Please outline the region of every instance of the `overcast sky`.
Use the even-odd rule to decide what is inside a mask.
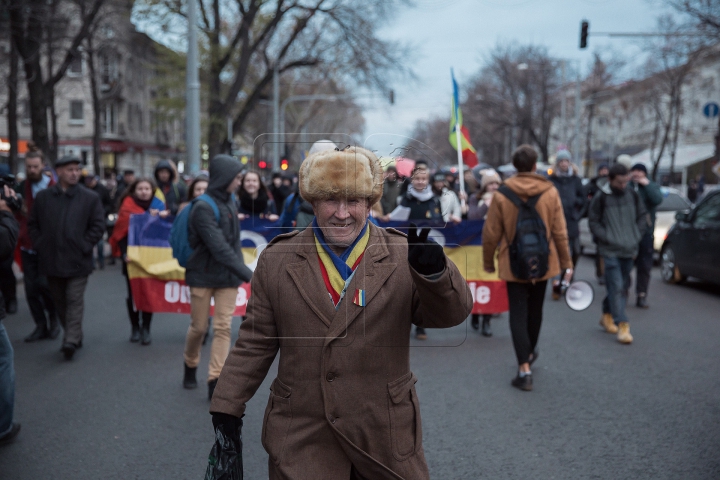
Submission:
[[[650,31],[654,28],[656,17],[663,12],[657,1],[647,0],[415,0],[416,7],[399,10],[395,17],[382,31],[383,37],[412,43],[416,47],[412,65],[418,78],[414,85],[395,85],[395,104],[390,106],[386,100],[365,101],[366,145],[382,154],[389,154],[393,147],[405,143],[400,136],[410,134],[416,120],[438,115],[446,116],[449,123],[451,91],[450,69],[453,68],[460,87],[480,69],[487,55],[499,41],[537,44],[547,46],[554,57],[580,60],[585,73],[594,50],[610,48],[632,58],[641,56],[642,50],[636,43],[626,38],[593,37],[591,32],[635,32]],[[578,49],[580,24],[584,18],[590,22],[589,48],[583,51]]]

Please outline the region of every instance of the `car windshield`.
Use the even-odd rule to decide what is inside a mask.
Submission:
[[[687,210],[691,208],[691,206],[689,202],[679,195],[675,193],[668,193],[663,199],[662,203],[658,206],[657,211],[678,211]]]

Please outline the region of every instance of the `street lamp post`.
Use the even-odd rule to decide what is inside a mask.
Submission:
[[[186,69],[186,146],[188,169],[191,175],[195,175],[200,169],[200,103],[199,94],[200,86],[198,70],[198,46],[196,20],[197,15],[195,0],[188,0],[188,45]]]

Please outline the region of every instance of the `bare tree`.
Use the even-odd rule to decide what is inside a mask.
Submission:
[[[683,86],[690,77],[696,64],[706,54],[706,49],[697,43],[697,39],[677,35],[685,29],[669,16],[661,16],[658,20],[658,31],[667,34],[658,40],[651,41],[650,46],[654,54],[649,57],[645,67],[646,74],[652,77],[651,87],[647,92],[647,100],[653,107],[655,115],[655,130],[651,147],[653,166],[651,177],[656,180],[660,162],[667,149],[671,157],[670,175],[671,181],[674,174],[675,157],[678,144],[680,118],[683,114],[682,103]]]
[[[688,18],[690,22],[696,30],[707,35],[708,39],[715,41],[720,40],[720,3],[715,0],[665,0],[666,4],[672,7],[679,13]]]
[[[29,98],[29,109],[33,140],[38,147],[49,155],[51,162],[55,161],[56,153],[50,142],[51,135],[48,129],[48,109],[51,109],[51,119],[56,123],[56,114],[54,110],[55,87],[65,75],[70,65],[79,54],[79,48],[88,35],[95,20],[105,0],[3,0],[9,12],[11,31],[15,46],[22,59]],[[53,128],[53,132],[55,148],[57,143],[57,129]],[[43,57],[47,62],[46,67],[41,66]],[[43,45],[46,50],[43,54]]]
[[[211,155],[227,148],[226,120],[231,116],[233,134],[242,133],[244,125],[272,82],[274,70],[282,74],[300,68],[334,64],[342,72],[350,87],[361,84],[383,89],[392,77],[406,72],[407,53],[399,44],[379,39],[378,29],[401,0],[375,0],[360,2],[345,0],[239,0],[232,2],[217,0],[197,0],[199,7],[199,28],[203,34],[202,43],[206,50],[202,80],[209,86],[206,103],[207,119],[207,141]],[[181,2],[174,0],[144,0],[137,9],[138,15],[173,29],[185,15]]]
[[[8,138],[10,145],[8,165],[12,174],[17,170],[18,152],[18,142],[19,138],[17,122],[18,98],[18,70],[19,60],[17,50],[13,42],[9,27],[9,21],[6,19],[0,19],[0,28],[4,29],[7,33],[7,40],[9,48],[7,57],[2,56],[0,65],[7,65],[6,78],[5,88],[7,96],[7,102],[0,111],[6,110],[8,129]]]

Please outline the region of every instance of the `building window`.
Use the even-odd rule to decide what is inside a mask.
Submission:
[[[112,103],[105,106],[101,111],[101,129],[103,134],[113,134],[117,133],[117,104]]]
[[[70,108],[69,123],[72,125],[84,125],[84,102],[79,100],[70,100]]]
[[[79,52],[73,59],[69,65],[67,73],[68,77],[78,77],[82,76],[83,72],[83,62],[82,57]]]
[[[100,73],[100,83],[101,91],[106,92],[116,85],[118,77],[118,61],[117,56],[114,52],[104,51],[99,55]]]

